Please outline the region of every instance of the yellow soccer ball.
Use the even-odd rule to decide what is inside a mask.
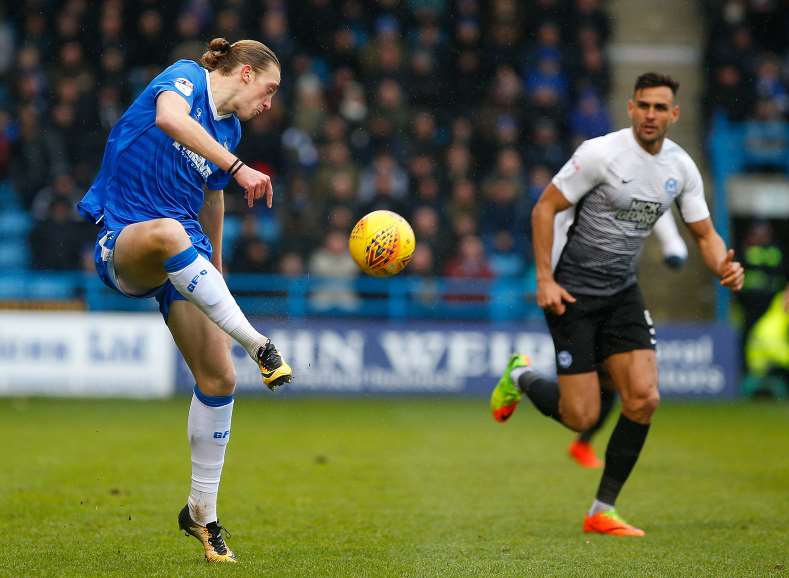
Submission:
[[[366,274],[379,277],[392,276],[402,271],[411,260],[415,247],[415,238],[413,230],[407,221],[396,213],[385,210],[377,210],[366,215],[358,221],[351,232],[349,240],[349,251],[355,262]]]

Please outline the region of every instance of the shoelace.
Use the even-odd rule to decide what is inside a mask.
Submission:
[[[282,365],[281,357],[276,349],[270,341],[269,341],[263,350],[260,356],[262,361],[266,368],[271,369],[276,369]]]
[[[223,531],[227,537],[231,537],[230,531],[217,523],[215,524],[211,524],[205,528],[208,529],[210,536],[208,541],[217,553],[224,556],[227,552],[227,548],[222,535]]]

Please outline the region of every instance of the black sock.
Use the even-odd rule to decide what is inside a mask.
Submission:
[[[559,414],[559,400],[560,394],[558,384],[542,377],[535,372],[530,370],[525,372],[518,377],[518,387],[527,395],[534,405],[541,413],[562,423]]]
[[[621,414],[609,441],[605,456],[605,466],[597,493],[596,499],[607,504],[614,505],[618,495],[634,466],[642,449],[650,426],[637,423]]]
[[[590,442],[592,438],[603,425],[615,404],[616,398],[616,393],[612,390],[601,386],[601,401],[600,412],[598,420],[591,428],[579,434],[578,440],[588,443]]]

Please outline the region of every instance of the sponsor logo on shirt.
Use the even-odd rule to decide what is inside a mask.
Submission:
[[[189,160],[189,164],[206,180],[213,172],[206,159],[198,154],[183,146],[176,141],[173,141],[173,146],[180,151],[183,156]]]
[[[177,90],[186,96],[191,96],[193,89],[193,84],[189,80],[185,78],[179,77],[174,81],[174,85]]]
[[[671,194],[675,194],[678,189],[678,183],[677,179],[673,178],[668,178],[664,184],[664,188],[667,193]]]
[[[634,223],[636,224],[636,229],[642,230],[651,228],[661,215],[661,203],[636,199],[632,199],[628,208],[619,210],[615,215],[616,220]]]

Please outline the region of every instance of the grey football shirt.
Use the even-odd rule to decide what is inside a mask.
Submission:
[[[637,263],[644,241],[661,215],[677,200],[683,220],[690,223],[709,217],[701,176],[693,160],[679,145],[666,138],[658,155],[650,155],[637,143],[631,127],[583,143],[553,179],[553,183],[574,206],[559,214],[555,220],[552,259],[556,281],[572,293],[601,296],[613,295],[635,283]]]

